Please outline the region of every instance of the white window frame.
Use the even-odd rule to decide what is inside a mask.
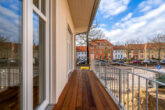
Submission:
[[[49,103],[49,7],[49,0],[45,0],[46,5],[45,7],[46,11],[46,15],[43,14],[37,7],[33,5],[33,0],[22,0],[23,2],[23,73],[23,77],[22,81],[23,85],[21,92],[22,90],[22,98],[21,109],[26,110],[33,110],[33,10],[38,16],[39,14],[40,18],[44,20],[46,25],[45,30],[45,46],[46,50],[45,59],[45,80],[46,80],[45,83],[45,96],[46,96],[44,101],[35,109],[40,110],[44,110],[47,106]],[[42,1],[40,0],[39,0],[40,2]]]

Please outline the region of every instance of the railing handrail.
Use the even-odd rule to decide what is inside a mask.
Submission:
[[[144,70],[156,73],[161,74],[165,74],[165,72],[158,71],[150,69],[147,68],[147,69],[143,67],[140,67],[132,65],[120,63],[115,62],[115,64],[124,65],[124,66],[133,67],[135,68]]]
[[[125,69],[123,69],[119,67],[113,67],[124,71],[126,71],[130,74],[132,74],[140,77],[144,79],[146,79],[150,81],[154,82],[163,86],[165,86],[165,83],[160,82],[149,78],[143,76],[135,73],[133,72],[131,72]]]

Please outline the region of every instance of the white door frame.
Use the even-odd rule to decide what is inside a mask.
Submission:
[[[72,65],[73,63],[72,64],[73,60],[73,44],[72,33],[68,25],[67,38],[67,70],[68,74],[72,71],[73,67]]]
[[[46,16],[38,9],[33,5],[33,0],[22,0],[23,2],[23,68],[22,75],[23,73],[22,82],[22,91],[21,89],[22,100],[21,109],[26,110],[33,110],[33,11],[37,13],[45,22],[46,23],[45,32],[45,49],[46,47],[45,56],[45,81],[45,88],[46,86],[45,90],[46,94],[45,93],[46,98],[43,102],[43,103],[38,106],[37,109],[40,110],[44,110],[48,104],[49,102],[49,7],[49,0],[45,0],[46,6]]]

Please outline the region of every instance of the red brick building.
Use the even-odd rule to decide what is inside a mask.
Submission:
[[[100,60],[98,59],[106,60],[110,60],[111,59],[112,61],[113,57],[113,46],[109,41],[102,39],[98,40],[95,40],[91,41],[90,45],[89,46],[89,57],[90,59],[90,54],[94,54],[95,61],[96,60]]]

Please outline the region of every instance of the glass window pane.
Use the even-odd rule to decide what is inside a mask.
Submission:
[[[33,13],[33,102],[34,108],[35,108],[45,100],[45,64],[44,66],[45,62],[45,41],[44,43],[45,39],[45,22],[35,13]]]
[[[0,109],[3,110],[20,110],[20,107],[21,103],[20,99],[22,99],[21,91],[22,85],[22,38],[22,0],[0,0]]]
[[[39,0],[33,0],[33,4],[38,8],[39,8]]]
[[[45,13],[45,3],[46,5],[45,0],[41,0],[41,11],[44,15]]]

